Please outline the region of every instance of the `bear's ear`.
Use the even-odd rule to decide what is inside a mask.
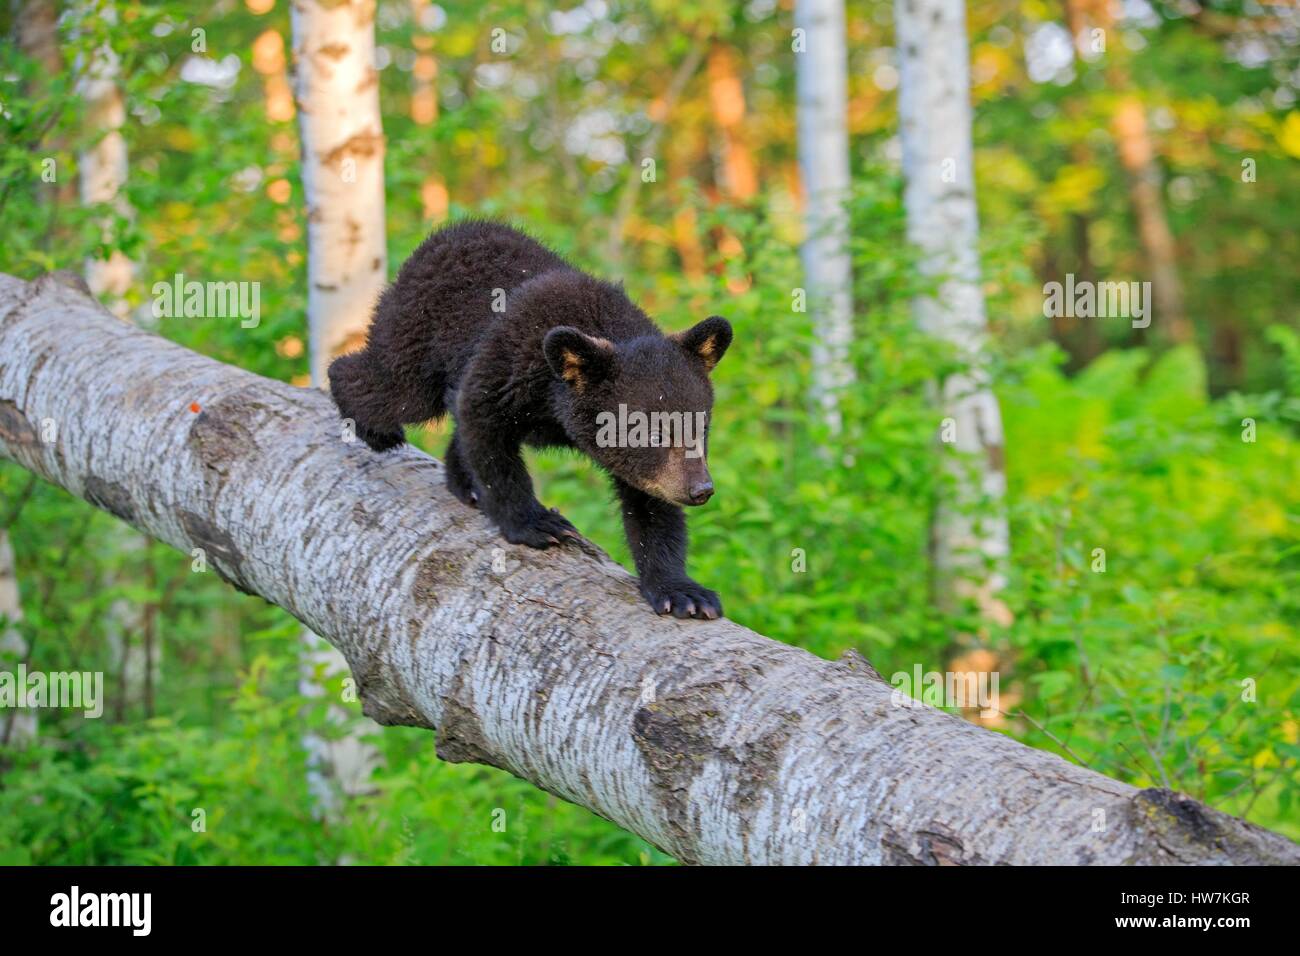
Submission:
[[[608,340],[589,336],[571,327],[561,326],[550,330],[543,340],[543,350],[548,364],[555,375],[580,392],[590,385],[599,382],[609,375],[613,367],[614,347]]]
[[[720,316],[711,316],[689,329],[672,337],[689,352],[698,356],[704,361],[706,370],[711,371],[719,362],[731,344],[733,333],[730,323]]]

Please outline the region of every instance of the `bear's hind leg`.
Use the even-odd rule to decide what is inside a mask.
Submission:
[[[441,416],[445,411],[442,401],[443,383],[439,377],[426,375],[401,388],[388,370],[379,366],[366,350],[341,356],[329,366],[330,392],[343,418],[352,420],[356,433],[372,450],[383,452],[406,442],[402,425],[424,422]]]
[[[478,508],[479,496],[475,488],[473,474],[465,462],[459,444],[459,431],[452,434],[444,458],[447,487],[458,500],[471,507]]]
[[[380,452],[399,446],[405,442],[404,432],[392,414],[393,403],[383,391],[384,377],[376,374],[365,351],[345,355],[333,360],[328,369],[331,395],[343,419],[352,421],[357,436],[375,451]]]

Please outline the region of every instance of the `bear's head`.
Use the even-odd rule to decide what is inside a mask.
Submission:
[[[732,342],[732,328],[724,318],[713,316],[674,336],[653,334],[617,344],[566,326],[550,329],[543,342],[546,361],[560,383],[559,413],[566,431],[575,445],[624,482],[660,499],[683,505],[701,505],[711,497],[714,489],[707,465],[708,431],[714,397],[709,376]]]

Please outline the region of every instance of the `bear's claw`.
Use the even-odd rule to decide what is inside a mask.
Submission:
[[[579,534],[574,526],[555,509],[540,508],[521,521],[504,524],[500,528],[507,541],[517,544],[523,544],[534,548],[543,549],[561,544],[564,538],[578,539]]]
[[[722,606],[717,593],[689,579],[682,579],[674,581],[648,584],[643,582],[641,589],[643,595],[657,614],[664,615],[670,613],[678,619],[691,618],[713,620],[722,616]]]

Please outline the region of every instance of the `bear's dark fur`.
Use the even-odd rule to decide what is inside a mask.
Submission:
[[[733,331],[725,319],[713,316],[679,335],[666,336],[616,285],[587,276],[526,235],[499,223],[467,220],[428,236],[407,261],[377,303],[365,350],[338,358],[328,369],[332,394],[343,417],[354,421],[357,435],[378,452],[404,443],[403,425],[439,418],[450,410],[457,427],[444,456],[448,486],[461,502],[482,508],[509,541],[543,549],[577,533],[567,519],[536,501],[520,446],[578,448],[611,474],[643,594],[657,612],[712,619],[722,614],[718,595],[686,577],[686,528],[682,505],[703,503],[713,492],[707,468],[707,419],[714,401],[708,374],[729,347]],[[700,444],[690,449],[598,440],[602,411],[618,416],[622,404],[627,411],[699,413],[706,424]]]

